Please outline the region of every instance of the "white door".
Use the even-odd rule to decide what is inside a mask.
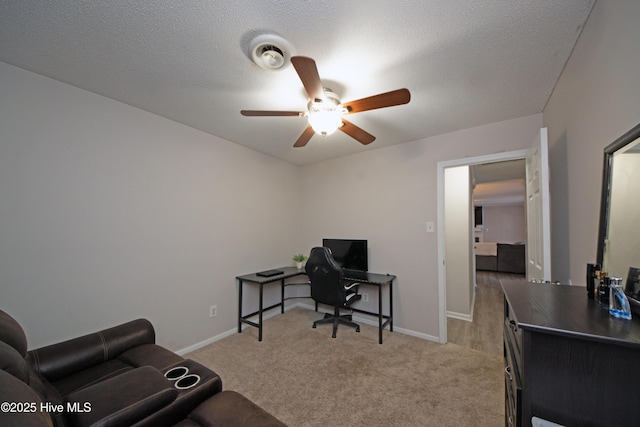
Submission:
[[[549,171],[547,135],[547,128],[542,128],[533,143],[526,158],[526,185],[527,215],[527,256],[526,275],[528,280],[540,280],[551,281],[550,216]]]

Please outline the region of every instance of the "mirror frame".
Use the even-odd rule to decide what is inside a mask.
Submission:
[[[615,152],[619,150],[640,137],[640,124],[638,124],[605,148],[604,153],[603,178],[601,196],[601,203],[599,225],[597,253],[597,262],[603,269],[604,253],[608,234],[609,208],[611,193],[611,181],[612,175],[613,159]]]

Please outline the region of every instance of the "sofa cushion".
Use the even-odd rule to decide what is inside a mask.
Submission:
[[[125,373],[68,395],[67,401],[74,405],[81,410],[68,413],[67,418],[73,426],[126,426],[131,425],[165,407],[175,399],[178,393],[158,370],[149,366],[133,369]]]
[[[12,347],[23,357],[26,355],[27,349],[27,343],[26,336],[23,329],[17,321],[7,313],[1,310],[0,311],[0,340]]]
[[[130,365],[124,363],[118,360],[108,360],[108,361],[81,371],[69,375],[57,381],[51,383],[63,398],[73,392],[100,382],[118,375],[133,369]]]
[[[23,404],[22,407],[8,408],[17,410],[4,410],[0,411],[0,425],[4,427],[53,427],[52,419],[46,411],[41,411],[40,405],[42,401],[36,393],[25,383],[7,372],[0,370],[0,402],[11,402]]]
[[[0,369],[1,369],[11,374],[23,382],[29,385],[29,368],[24,358],[16,349],[4,342],[0,340]]]

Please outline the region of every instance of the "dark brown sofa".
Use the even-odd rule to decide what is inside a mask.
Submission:
[[[27,352],[26,337],[22,328],[14,318],[0,310],[0,402],[6,402],[0,412],[0,426],[38,425],[62,427],[71,426],[273,426],[285,426],[281,422],[239,394],[231,391],[222,391],[222,381],[215,372],[192,360],[186,359],[156,344],[154,327],[146,320],[138,319],[105,330]]]
[[[476,270],[483,271],[487,271],[517,274],[525,274],[526,270],[526,248],[525,244],[515,244],[497,243],[496,247],[497,254],[494,256],[480,255],[476,255]]]

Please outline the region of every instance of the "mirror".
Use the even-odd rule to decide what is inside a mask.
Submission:
[[[602,266],[602,271],[606,271],[610,277],[617,277],[626,278],[629,267],[640,267],[640,123],[604,149],[603,183],[602,188],[599,235],[598,240],[597,262]]]

